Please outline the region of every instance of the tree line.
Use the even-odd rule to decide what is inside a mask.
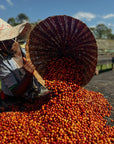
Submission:
[[[107,27],[105,24],[98,24],[96,27],[92,28],[90,28],[90,29],[97,40],[98,39],[114,39],[114,34],[112,34],[112,29]]]
[[[17,15],[15,19],[14,17],[9,18],[7,22],[12,26],[15,26],[22,23],[26,22],[30,22],[29,18],[26,14],[22,13],[21,13]],[[33,27],[42,20],[38,19],[38,21],[33,23],[31,23],[32,27]]]
[[[112,34],[112,29],[107,27],[105,24],[99,24],[95,27],[90,27],[90,29],[97,40],[98,39],[114,39],[114,34]],[[12,17],[7,20],[9,21],[7,21],[10,25],[15,26],[24,22],[30,22],[29,18],[26,14],[22,13],[18,14],[16,18]],[[39,21],[32,23],[31,22],[32,27],[33,27],[42,20],[40,19],[37,20]]]

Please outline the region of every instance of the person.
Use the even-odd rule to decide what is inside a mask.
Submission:
[[[1,90],[1,100],[8,99],[22,98],[27,99],[34,99],[35,97],[40,95],[41,91],[45,90],[43,91],[45,92],[41,94],[44,95],[46,94],[44,93],[49,91],[41,85],[36,79],[33,74],[36,68],[35,67],[32,63],[32,62],[26,60],[26,58],[25,49],[20,47],[18,40],[20,39],[20,38],[24,40],[28,38],[29,34],[30,34],[31,26],[29,23],[24,23],[13,27],[6,22],[4,20],[0,19],[0,70]]]

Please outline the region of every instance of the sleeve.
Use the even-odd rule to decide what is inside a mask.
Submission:
[[[17,85],[17,82],[13,74],[8,68],[6,65],[3,65],[5,64],[0,62],[0,80],[2,80],[2,82],[7,88],[11,88],[12,86]]]

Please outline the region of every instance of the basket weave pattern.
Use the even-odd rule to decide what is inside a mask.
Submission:
[[[31,32],[29,39],[29,43],[28,43],[30,59],[36,67],[39,73],[43,78],[49,79],[53,78],[50,76],[55,74],[55,79],[61,80],[62,80],[62,77],[65,81],[65,73],[62,73],[62,69],[61,71],[58,70],[67,67],[66,69],[68,73],[70,74],[68,76],[66,80],[67,82],[69,76],[69,80],[70,82],[70,78],[73,83],[73,79],[71,79],[72,75],[76,75],[72,78],[74,78],[74,83],[76,83],[82,86],[86,85],[91,79],[94,74],[97,63],[97,48],[96,41],[92,33],[88,27],[81,21],[77,19],[64,15],[60,15],[62,16],[57,16],[49,17],[35,26],[35,27]],[[66,66],[63,67],[62,65],[58,64],[58,66],[51,65],[53,62],[58,63],[59,60],[61,62],[62,59],[64,61],[64,66],[66,61]],[[73,66],[71,68],[69,63],[68,63],[69,59],[72,60],[72,61],[75,66]],[[80,74],[80,81],[79,83],[76,79]],[[58,76],[58,73],[62,75],[60,79],[60,76]],[[68,72],[68,68],[69,66],[70,68]],[[80,70],[78,69],[81,68]]]

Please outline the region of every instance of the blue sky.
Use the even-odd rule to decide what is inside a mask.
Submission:
[[[0,18],[1,18],[6,21],[11,17],[17,18],[16,17],[17,15],[21,13],[23,13],[27,15],[29,18],[31,23],[32,22],[38,21],[38,19],[44,20],[46,18],[50,16],[59,15],[68,15],[79,19],[85,23],[86,23],[88,27],[92,27],[102,23],[103,24],[104,24],[113,30],[113,34],[114,32],[114,0],[0,0]]]

